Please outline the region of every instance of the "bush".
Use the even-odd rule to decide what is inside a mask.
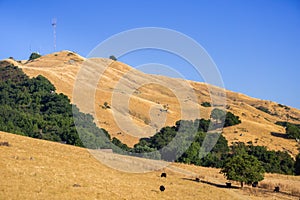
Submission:
[[[202,104],[201,102],[201,106],[206,107],[211,107],[211,103],[207,102],[203,102]]]
[[[268,108],[261,106],[255,108],[266,113],[271,114],[271,113]]]
[[[211,114],[211,118],[215,120],[216,126],[217,127],[221,126],[224,122],[224,127],[232,126],[237,124],[241,123],[241,121],[238,116],[237,116],[230,112],[227,112],[223,110],[216,108],[212,110]]]
[[[118,139],[114,137],[113,136],[112,142],[114,145],[124,151],[128,151],[131,149],[125,144],[124,144]]]
[[[288,123],[286,127],[286,133],[288,138],[293,139],[297,139],[295,138],[299,139],[300,137],[300,128],[298,124],[298,126],[293,124]]]
[[[42,56],[41,55],[35,52],[34,52],[30,55],[29,60],[33,60],[38,58]]]
[[[300,139],[300,126],[299,124],[295,124],[287,122],[278,121],[278,122],[275,123],[275,124],[285,127],[286,132],[287,136],[287,138],[292,139]]]
[[[112,55],[108,58],[114,61],[117,61],[117,58],[113,55]]]
[[[237,116],[230,112],[227,112],[226,115],[224,126],[225,127],[227,127],[239,124],[241,123],[241,119],[240,121],[239,116]]]

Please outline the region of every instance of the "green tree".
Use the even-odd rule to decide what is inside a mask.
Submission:
[[[264,169],[261,164],[256,157],[249,155],[245,152],[241,152],[238,154],[236,154],[231,157],[227,158],[223,167],[220,172],[224,174],[228,180],[239,181],[241,185],[241,187],[243,187],[244,183],[249,184],[260,181],[264,179]]]
[[[42,56],[41,55],[35,52],[31,53],[31,54],[29,58],[29,60],[33,60],[38,58]]]
[[[114,55],[112,55],[108,57],[110,58],[108,59],[114,60],[112,61],[117,61],[117,59]]]
[[[300,128],[296,125],[288,123],[286,127],[286,131],[287,137],[293,139],[300,138]]]
[[[125,151],[129,151],[130,148],[125,144],[124,144],[118,139],[114,137],[113,136],[112,143],[121,149]]]
[[[227,112],[226,115],[224,126],[225,127],[232,126],[238,124],[242,123],[241,122],[241,121],[238,116],[236,116],[232,113],[231,112]]]

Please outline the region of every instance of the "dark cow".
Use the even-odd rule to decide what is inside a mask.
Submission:
[[[160,191],[162,192],[165,191],[165,188],[162,184],[160,187]]]
[[[258,182],[257,181],[252,183],[252,187],[257,187],[258,186]]]
[[[167,175],[164,171],[161,175],[161,177],[165,177],[166,179]]]
[[[280,191],[280,187],[278,186],[276,186],[274,190],[274,192],[279,192]]]
[[[226,186],[227,188],[231,188],[231,183],[230,182],[226,182]]]

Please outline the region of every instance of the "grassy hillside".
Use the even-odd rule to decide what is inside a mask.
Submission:
[[[114,114],[111,109],[103,109],[103,106],[106,101],[111,106],[112,96],[117,83],[122,79],[128,87],[132,87],[135,92],[131,95],[129,103],[129,114],[134,124],[141,129],[146,136],[152,136],[156,131],[147,124],[151,122],[149,112],[154,109],[160,108],[164,105],[168,105],[168,113],[166,113],[166,120],[161,126],[173,125],[177,120],[181,119],[181,115],[179,101],[175,95],[168,88],[155,84],[147,84],[140,87],[136,88],[140,83],[158,79],[167,84],[179,83],[183,80],[169,78],[165,77],[145,74],[134,69],[127,65],[120,62],[112,62],[111,60],[102,58],[95,58],[92,62],[97,63],[96,70],[104,70],[104,74],[99,81],[94,103],[96,110],[85,110],[96,118],[98,126],[108,130],[112,137],[116,137],[131,147],[140,140],[127,128],[121,130],[114,119]],[[300,113],[298,109],[293,108],[273,102],[252,98],[242,94],[226,91],[227,107],[230,112],[240,117],[242,123],[233,127],[224,128],[224,135],[229,143],[239,141],[246,143],[250,141],[256,145],[266,146],[272,150],[277,150],[286,151],[295,156],[298,152],[299,145],[294,139],[285,139],[285,128],[275,124],[278,121],[288,121],[299,125]],[[4,61],[21,67],[28,76],[35,77],[38,75],[42,75],[49,79],[55,86],[58,92],[62,92],[72,99],[73,89],[74,84],[77,73],[80,69],[82,64],[86,59],[70,51],[63,51],[43,56],[29,62],[17,62],[10,59]],[[202,117],[207,119],[212,108],[201,106],[202,102],[210,102],[210,97],[207,84],[189,81],[187,82],[195,89],[198,100],[197,104]],[[84,110],[84,103],[86,102],[81,102],[82,105],[78,105],[81,110]],[[128,113],[117,112],[117,114],[121,117]],[[123,76],[129,72],[131,76]],[[178,88],[179,93],[185,91]]]
[[[300,177],[267,174],[265,180],[260,184],[263,188],[256,188],[245,187],[243,190],[222,188],[226,181],[217,169],[213,169],[180,164],[172,164],[162,170],[146,173],[135,174],[117,171],[106,166],[97,161],[86,149],[47,141],[29,138],[4,132],[0,132],[0,144],[8,142],[9,146],[4,145],[0,145],[0,174],[1,178],[0,185],[0,199],[109,199],[219,199],[229,200],[236,199],[299,199]],[[283,193],[272,193],[273,187],[280,184]],[[168,174],[166,179],[159,177],[163,170]],[[128,157],[127,160],[133,163],[139,163],[135,158]],[[166,188],[165,192],[159,192],[159,186],[163,184]],[[197,182],[193,181],[196,176],[205,182]]]
[[[230,112],[240,117],[242,123],[236,126],[230,127],[224,129],[224,135],[229,142],[233,142],[240,141],[245,143],[250,141],[256,145],[266,146],[272,150],[277,150],[286,151],[295,156],[298,152],[299,144],[293,139],[289,140],[285,138],[285,131],[284,127],[274,124],[278,121],[288,121],[299,125],[300,113],[298,109],[293,108],[273,102],[252,98],[242,94],[227,91],[227,107]],[[99,69],[106,70],[99,81],[94,103],[96,110],[85,110],[96,118],[98,126],[108,130],[112,137],[116,137],[131,147],[138,142],[139,138],[134,136],[131,132],[125,129],[120,129],[114,119],[114,113],[109,109],[102,109],[105,102],[111,105],[113,92],[116,85],[122,78],[128,87],[134,87],[142,83],[157,79],[171,85],[180,85],[182,80],[152,75],[148,75],[138,71],[125,64],[118,62],[113,62],[108,59],[94,59]],[[49,79],[55,86],[58,92],[62,92],[72,100],[73,88],[77,73],[85,59],[69,50],[46,55],[29,62],[17,62],[10,59],[4,61],[21,67],[27,75],[34,77],[38,75],[42,75]],[[180,107],[179,102],[175,95],[167,88],[154,84],[147,84],[133,90],[136,91],[131,95],[129,103],[129,113],[131,118],[136,126],[149,136],[153,135],[157,131],[152,129],[148,125],[150,118],[149,113],[152,108],[161,107],[168,104],[168,113],[166,113],[166,121],[162,126],[173,125],[177,120],[181,119]],[[198,99],[199,110],[202,118],[208,118],[211,108],[200,105],[204,102],[210,102],[209,92],[206,84],[189,81],[187,82],[193,87]],[[84,110],[85,102],[82,102],[82,105],[78,105],[81,110]],[[118,112],[121,117],[128,113]],[[128,72],[130,72],[130,76],[123,76]]]

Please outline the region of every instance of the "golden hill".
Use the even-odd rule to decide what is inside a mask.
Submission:
[[[63,51],[47,55],[41,57],[32,61],[26,62],[17,62],[10,59],[5,60],[5,62],[14,64],[22,68],[25,73],[31,77],[41,74],[50,80],[56,87],[57,91],[65,94],[72,100],[74,86],[77,75],[83,64],[95,65],[95,71],[87,71],[85,76],[81,81],[82,87],[89,87],[90,76],[94,75],[100,71],[102,75],[98,82],[94,98],[92,107],[85,107],[86,103],[85,99],[77,99],[76,103],[82,111],[89,113],[95,116],[97,125],[109,131],[112,136],[131,146],[138,142],[140,136],[144,137],[153,135],[161,126],[172,125],[179,119],[193,119],[193,116],[182,116],[180,102],[184,101],[189,103],[183,108],[192,113],[195,109],[200,112],[202,118],[208,118],[211,108],[200,106],[201,102],[210,102],[211,98],[208,87],[213,87],[202,83],[177,79],[154,75],[145,74],[123,63],[103,58],[95,58],[88,60],[70,51]],[[273,124],[277,121],[288,121],[294,123],[300,123],[300,110],[294,108],[283,106],[274,102],[253,98],[248,96],[230,91],[226,91],[226,102],[228,111],[238,115],[242,121],[240,125],[229,127],[224,129],[224,135],[229,142],[239,141],[244,142],[252,141],[256,145],[266,146],[272,150],[281,150],[286,151],[295,156],[298,152],[299,144],[293,140],[288,140],[279,136],[284,136],[285,131],[283,127]],[[113,104],[112,100],[114,96],[118,98],[124,88],[132,92],[127,102],[118,105],[118,109],[106,109],[104,105],[106,101],[109,107]],[[196,102],[188,97],[181,99],[177,95],[186,95],[185,87],[178,87],[176,96],[169,85],[182,85],[187,84],[191,86],[195,92],[196,98]],[[261,106],[269,110],[272,115],[255,108]],[[130,119],[129,123],[120,124],[115,118],[127,120]],[[169,112],[160,112],[161,110],[167,108]],[[152,123],[156,123],[155,126],[148,126]],[[152,114],[157,117],[151,119]],[[135,129],[131,128],[133,123]],[[159,79],[159,84],[155,84]]]
[[[109,168],[97,160],[85,149],[69,145],[35,139],[3,132],[0,132],[0,144],[6,143],[10,146],[0,145],[0,174],[1,179],[0,184],[0,199],[81,199],[175,199],[221,199],[225,200],[240,199],[279,199],[283,200],[294,199],[298,199],[300,194],[300,177],[281,175],[267,174],[265,180],[259,184],[266,189],[258,188],[251,188],[247,186],[243,189],[230,189],[217,187],[218,184],[224,185],[226,181],[217,169],[213,169],[174,163],[162,170],[137,174],[122,172]],[[273,186],[279,184],[283,193],[276,193],[272,192]],[[167,178],[161,178],[160,175],[164,170],[167,174]],[[160,185],[164,185],[166,190],[161,193],[159,189]],[[197,176],[206,183],[193,181]],[[136,163],[136,158],[128,157],[127,160],[131,160],[132,163]],[[112,155],[108,153],[107,156]]]

